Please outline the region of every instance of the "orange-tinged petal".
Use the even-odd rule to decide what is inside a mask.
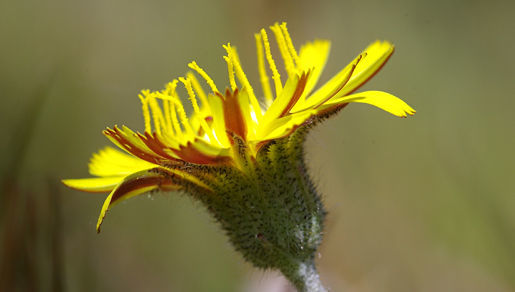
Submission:
[[[226,129],[235,133],[244,139],[246,138],[247,134],[247,126],[239,103],[238,96],[238,92],[237,88],[233,93],[228,88],[225,93],[225,97],[220,96],[223,100],[223,108],[225,120],[225,127]]]
[[[103,133],[114,143],[122,149],[133,155],[151,163],[158,164],[162,159],[161,157],[151,151],[136,134],[126,127],[122,130],[115,126],[114,129],[107,128]]]
[[[193,142],[188,142],[185,146],[181,145],[179,150],[172,149],[178,157],[179,156],[182,160],[192,163],[199,164],[216,164],[223,163],[231,157],[219,155],[222,153],[226,153],[228,151],[221,148],[216,148],[211,145],[203,140],[198,139]]]
[[[164,150],[171,148],[166,145],[160,141],[159,136],[159,134],[155,133],[152,136],[150,133],[146,132],[143,134],[145,135],[138,133],[139,138],[145,143],[148,148],[150,148],[153,152],[162,157],[169,160],[174,161],[178,160],[178,158],[171,155]]]
[[[158,172],[150,170],[137,172],[126,177],[115,187],[104,202],[101,211],[96,228],[98,233],[100,232],[100,228],[108,210],[116,204],[122,201],[147,192],[157,189],[172,190],[181,188],[179,186],[175,185],[168,179]]]

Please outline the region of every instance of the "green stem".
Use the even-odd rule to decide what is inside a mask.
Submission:
[[[314,263],[313,261],[306,263],[301,263],[295,267],[291,267],[291,269],[284,269],[282,271],[286,278],[288,278],[293,285],[294,285],[298,292],[327,292],[328,290],[324,288],[322,284]]]

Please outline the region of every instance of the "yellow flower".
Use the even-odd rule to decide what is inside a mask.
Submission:
[[[201,173],[202,167],[228,167],[245,172],[245,158],[254,159],[265,146],[271,142],[291,135],[300,127],[318,120],[353,102],[371,104],[399,117],[415,114],[415,110],[398,98],[386,92],[376,91],[354,92],[380,70],[395,49],[388,41],[375,41],[348,65],[323,85],[315,89],[329,54],[330,42],[325,40],[317,40],[307,43],[297,52],[284,23],[271,26],[284,64],[285,75],[281,77],[271,53],[269,38],[264,28],[255,35],[259,73],[263,99],[259,99],[244,72],[236,49],[229,44],[224,46],[227,54],[224,58],[227,64],[230,88],[220,91],[206,72],[195,61],[188,64],[192,71],[168,84],[160,91],[143,90],[140,95],[145,126],[143,133],[133,131],[125,126],[105,129],[103,133],[124,152],[107,147],[93,155],[88,169],[93,178],[63,180],[64,184],[75,189],[91,192],[110,192],[102,208],[97,227],[98,231],[106,213],[114,204],[134,196],[155,190],[177,190],[214,192],[209,177],[215,175],[208,171]],[[177,91],[179,84],[189,97],[193,111],[188,117]],[[206,82],[206,87],[198,80],[198,76]]]

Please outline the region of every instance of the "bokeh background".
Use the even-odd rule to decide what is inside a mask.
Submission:
[[[235,253],[214,221],[199,204],[184,195],[172,193],[137,197],[112,209],[99,236],[94,232],[97,216],[105,196],[72,191],[59,184],[59,179],[87,177],[87,163],[91,153],[110,143],[100,132],[107,126],[126,124],[137,130],[144,128],[137,93],[144,88],[159,89],[168,81],[187,72],[187,62],[195,60],[214,77],[220,87],[227,83],[222,44],[230,42],[237,47],[250,80],[257,80],[253,33],[278,21],[287,21],[296,46],[315,38],[332,39],[332,52],[322,80],[327,80],[372,41],[383,38],[396,43],[396,54],[364,89],[378,89],[396,94],[418,110],[415,117],[398,119],[370,106],[353,104],[312,132],[307,142],[307,160],[329,211],[326,234],[317,260],[323,282],[334,291],[515,291],[515,98],[515,26],[513,1],[465,1],[453,0],[415,1],[303,1],[237,1],[93,0],[7,1],[0,1],[0,124],[2,136],[0,146],[1,189],[0,198],[0,291],[247,291],[251,281],[266,281],[266,275],[247,264]]]

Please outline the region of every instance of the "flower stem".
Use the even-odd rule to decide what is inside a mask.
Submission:
[[[315,262],[311,261],[307,263],[300,263],[296,268],[288,269],[283,269],[283,273],[291,282],[294,285],[298,292],[327,292],[328,290],[324,288],[322,284],[314,263]]]

